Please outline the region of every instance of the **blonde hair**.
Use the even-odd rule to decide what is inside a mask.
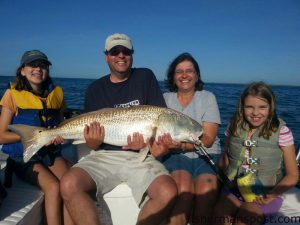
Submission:
[[[267,139],[272,135],[272,132],[276,132],[279,126],[279,120],[277,116],[276,109],[276,98],[273,92],[269,86],[263,82],[253,82],[248,85],[242,93],[239,99],[237,106],[236,111],[231,121],[230,128],[229,128],[231,133],[236,136],[238,135],[238,129],[239,127],[245,131],[248,123],[244,115],[244,106],[245,98],[250,95],[262,99],[266,100],[270,107],[269,112],[268,118],[262,126],[259,133],[260,138],[262,136]]]

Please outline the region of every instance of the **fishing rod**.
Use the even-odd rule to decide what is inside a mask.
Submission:
[[[298,149],[298,152],[296,157],[297,165],[300,166],[300,146]]]
[[[214,171],[216,174],[218,178],[230,191],[232,193],[236,196],[239,197],[241,197],[241,195],[237,187],[227,176],[215,163],[212,158],[205,149],[202,145],[201,141],[199,144],[195,144],[194,146],[196,149],[197,150],[196,153],[200,156],[204,155],[208,161],[211,167]]]

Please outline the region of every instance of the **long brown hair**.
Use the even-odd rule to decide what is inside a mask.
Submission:
[[[273,92],[269,86],[263,82],[254,82],[249,84],[240,96],[239,101],[237,105],[236,111],[233,117],[229,128],[231,133],[236,136],[238,135],[237,131],[240,126],[245,131],[248,123],[244,115],[244,102],[246,97],[250,95],[256,97],[266,100],[270,106],[268,118],[262,126],[259,133],[260,138],[262,136],[267,139],[272,135],[272,132],[276,132],[279,126],[279,120],[277,116],[276,109],[276,98]]]
[[[24,90],[31,92],[36,95],[38,95],[42,97],[47,97],[47,96],[49,93],[49,86],[52,85],[53,85],[52,79],[50,78],[49,67],[47,70],[48,75],[46,79],[42,84],[42,92],[40,93],[35,93],[37,92],[33,90],[29,82],[26,77],[21,74],[21,71],[24,66],[25,65],[22,65],[18,67],[16,71],[16,78],[14,82],[14,88],[19,91]]]

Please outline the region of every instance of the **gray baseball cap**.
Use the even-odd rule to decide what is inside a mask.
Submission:
[[[42,52],[38,50],[29,50],[31,51],[26,51],[23,55],[20,62],[21,65],[27,64],[34,61],[39,60],[44,61],[50,65],[52,65],[53,64],[49,61],[47,56]]]

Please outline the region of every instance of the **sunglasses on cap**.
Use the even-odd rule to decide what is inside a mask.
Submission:
[[[26,63],[25,66],[35,68],[47,69],[45,70],[49,69],[49,64],[44,62],[38,61],[32,61],[34,62]]]
[[[126,56],[130,56],[132,55],[134,51],[126,48],[123,49],[113,48],[110,50],[105,52],[111,56],[115,56],[119,55],[122,51],[122,54]]]

